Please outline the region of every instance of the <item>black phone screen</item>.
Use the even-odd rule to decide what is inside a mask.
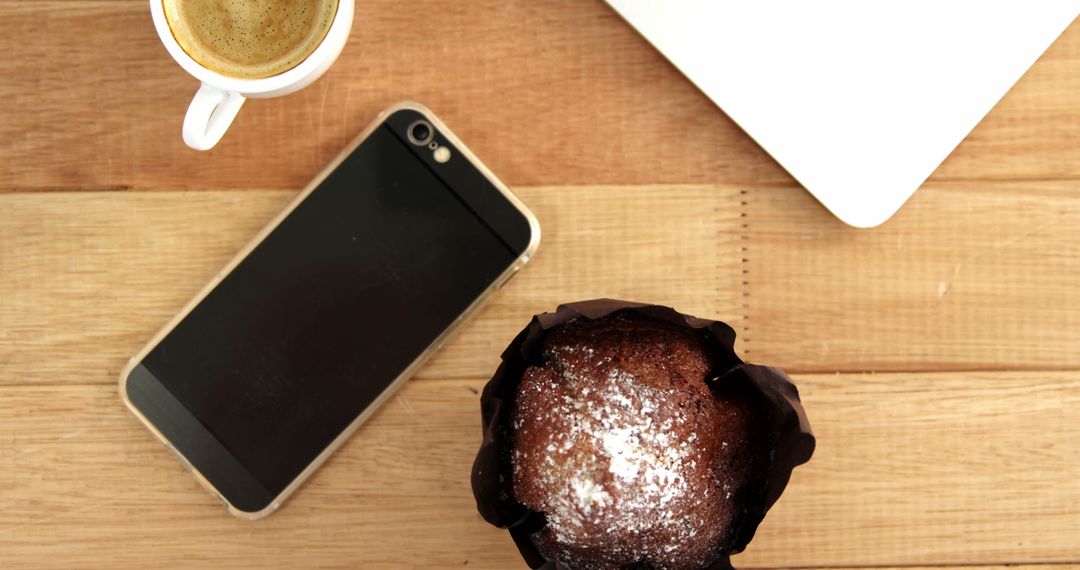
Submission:
[[[426,159],[431,150],[411,144],[400,130],[408,116],[385,122],[313,191],[144,358],[127,380],[129,398],[215,486],[242,510],[255,510],[277,495],[521,255],[527,241],[521,232],[526,219],[463,158],[451,167]],[[258,492],[236,487],[259,486]]]

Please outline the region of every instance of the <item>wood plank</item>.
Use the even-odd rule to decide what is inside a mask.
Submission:
[[[1052,563],[1050,564],[1012,565],[996,565],[992,566],[984,565],[960,565],[938,566],[924,566],[880,567],[872,567],[878,570],[948,570],[1075,570],[1080,568],[1080,564],[1063,563],[1065,564]]]
[[[1039,563],[1040,564],[1006,565],[960,565],[938,566],[925,566],[873,567],[877,570],[986,570],[1073,570],[1080,569],[1080,564],[1064,563],[1051,563],[1047,564]]]
[[[0,109],[0,155],[6,166],[0,173],[0,189],[101,188],[299,188],[387,105],[406,98],[428,103],[507,183],[525,185],[566,183],[701,182],[723,179],[785,181],[787,174],[602,2],[498,0],[463,2],[365,0],[360,3],[350,43],[330,73],[308,89],[282,99],[249,102],[220,146],[206,155],[185,149],[180,136],[181,119],[198,84],[170,59],[157,37],[144,0],[79,2],[42,0],[0,5],[6,32],[0,39],[0,52],[6,53],[0,96],[15,103]]]
[[[870,233],[843,227],[797,188],[753,188],[742,194],[732,187],[520,188],[545,225],[545,239],[536,260],[421,373],[428,377],[478,377],[492,371],[504,345],[531,315],[570,300],[608,296],[671,304],[687,312],[729,320],[740,332],[740,347],[752,360],[808,371],[1070,368],[1080,363],[1080,305],[1074,293],[1080,270],[1072,258],[1080,220],[1080,204],[1070,183],[956,183],[926,187],[894,220]],[[5,194],[1,198],[0,257],[0,382],[112,382],[122,363],[291,197],[291,192]],[[737,265],[745,246],[747,263]],[[740,240],[743,221],[748,239]]]
[[[211,188],[299,188],[387,104],[410,97],[431,105],[507,182],[520,185],[682,183],[789,183],[791,178],[748,137],[602,2],[499,0],[462,2],[363,0],[350,43],[333,71],[312,87],[284,99],[250,102],[221,146],[206,155],[185,149],[180,138],[180,122],[197,84],[169,59],[151,26],[145,0],[42,1],[0,3],[6,32],[0,38],[3,77],[0,94],[9,104],[0,108],[0,189]],[[933,179],[1077,178],[1080,174],[1080,103],[1080,25],[1075,23],[942,167]]]
[[[123,364],[235,254],[294,194],[282,191],[0,194],[0,342],[0,383],[113,383]],[[425,377],[481,377],[494,371],[503,348],[535,313],[553,310],[559,303],[603,296],[670,304],[690,313],[727,319],[737,326],[741,316],[738,190],[714,187],[580,187],[572,188],[519,188],[519,194],[539,215],[545,235],[536,259],[420,373]]]
[[[1020,565],[998,566],[899,566],[886,568],[874,567],[882,570],[970,570],[1076,570],[1080,565],[1070,564],[1038,564],[1036,565]]]
[[[813,461],[795,471],[791,487],[761,527],[759,536],[744,555],[744,565],[801,566],[800,560],[827,566],[953,564],[1070,561],[1080,560],[1080,462],[1080,439],[1076,422],[1080,415],[1080,372],[1019,372],[1011,373],[928,373],[795,375],[819,444]]]
[[[283,510],[256,524],[232,519],[122,407],[112,385],[0,386],[0,550],[11,567],[145,567],[167,560],[193,565],[301,567],[440,568],[452,565],[498,569],[522,567],[508,535],[485,524],[476,513],[469,488],[469,467],[480,438],[478,401],[482,380],[417,380],[380,411]],[[1000,564],[1080,561],[1080,464],[1080,373],[1076,372],[798,375],[820,448],[814,460],[796,471],[791,487],[769,516],[752,546],[736,559],[740,567],[761,568]]]
[[[751,359],[802,371],[1076,368],[1080,363],[1080,314],[1078,244],[1080,240],[1080,194],[1073,182],[1017,183],[970,183],[931,184],[916,194],[894,219],[869,232],[842,226],[802,191],[788,188],[756,188],[747,192],[747,324],[743,344]]]

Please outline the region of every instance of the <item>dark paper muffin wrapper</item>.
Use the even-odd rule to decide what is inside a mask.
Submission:
[[[528,367],[541,361],[543,337],[552,328],[578,318],[595,319],[623,310],[700,331],[715,359],[723,364],[710,381],[710,385],[731,381],[741,381],[760,394],[767,409],[773,447],[762,502],[745,506],[734,540],[707,569],[712,570],[732,569],[729,556],[742,551],[750,541],[768,510],[781,495],[795,467],[809,460],[815,447],[815,441],[795,385],[785,373],[776,368],[747,364],[737,357],[734,350],[735,331],[725,323],[684,315],[668,307],[607,299],[601,299],[560,305],[555,312],[536,315],[524,330],[519,333],[502,354],[502,363],[486,385],[481,396],[484,439],[473,465],[472,486],[478,509],[483,518],[495,526],[508,529],[527,564],[533,569],[564,570],[565,566],[544,556],[536,546],[534,536],[544,528],[545,518],[514,499],[508,454],[511,438],[507,428],[519,382]]]

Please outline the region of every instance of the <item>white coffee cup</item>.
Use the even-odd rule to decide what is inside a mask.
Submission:
[[[229,127],[247,98],[270,98],[290,94],[312,83],[327,71],[342,51],[350,34],[355,8],[355,0],[339,0],[336,15],[325,38],[305,60],[295,67],[275,76],[258,79],[240,79],[226,76],[213,71],[198,63],[183,50],[171,31],[165,16],[162,0],[150,0],[151,14],[159,36],[170,54],[187,72],[203,83],[189,106],[183,125],[183,139],[188,146],[197,150],[208,150],[217,144]]]

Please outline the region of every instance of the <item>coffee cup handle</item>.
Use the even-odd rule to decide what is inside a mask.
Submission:
[[[192,149],[203,151],[211,149],[219,142],[233,121],[245,101],[245,97],[238,93],[226,91],[204,83],[196,93],[188,109],[183,126],[183,140]]]

